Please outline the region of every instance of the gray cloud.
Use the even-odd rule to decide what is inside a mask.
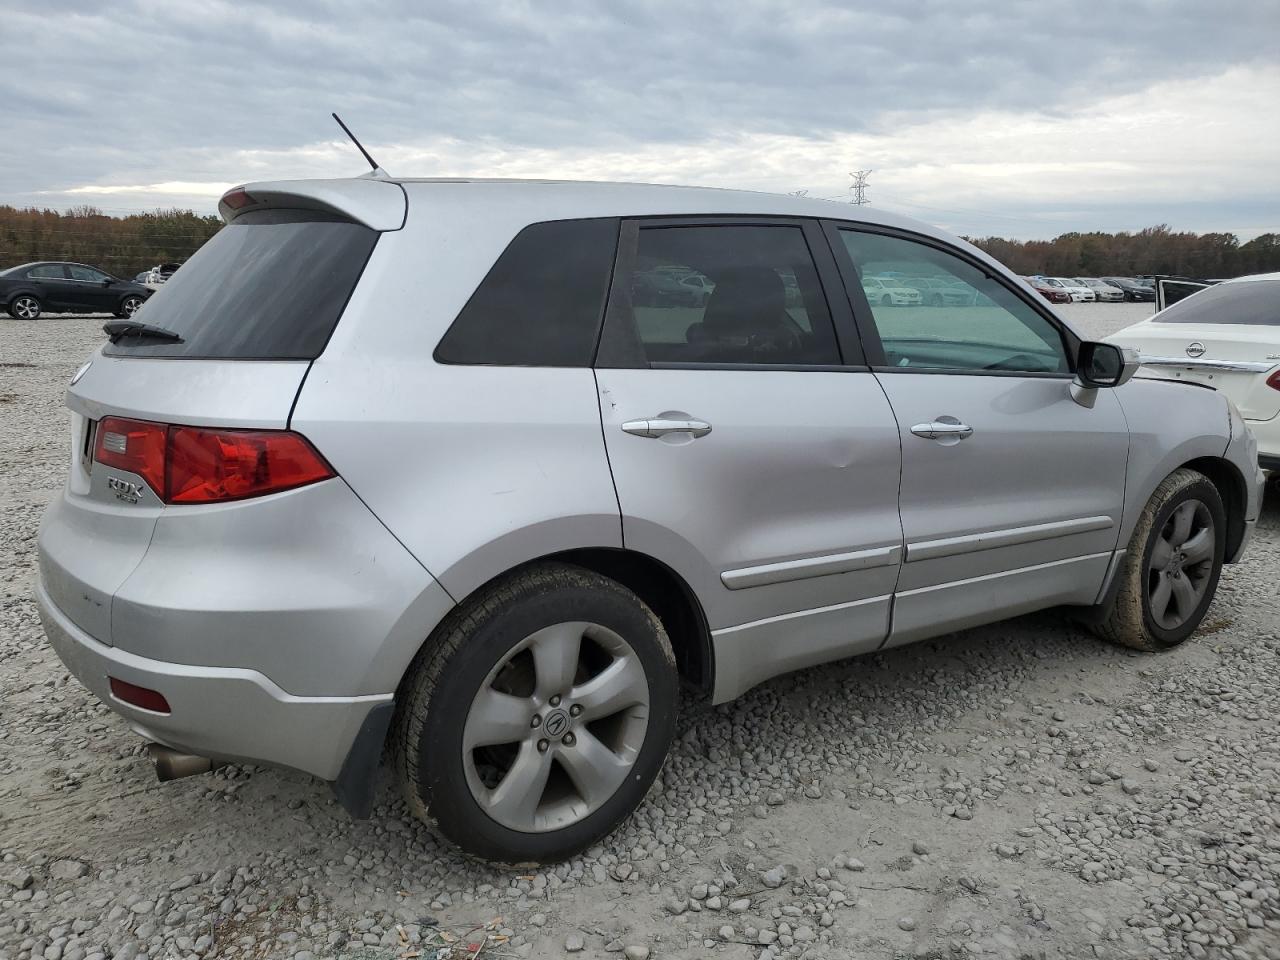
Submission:
[[[1077,113],[1094,101],[1144,90],[1162,81],[1215,76],[1232,66],[1272,63],[1280,9],[1274,0],[1206,5],[1196,0],[1150,0],[1140,3],[915,0],[902,3],[710,2],[410,3],[389,3],[373,8],[305,0],[258,7],[220,2],[138,0],[111,5],[10,0],[3,15],[6,36],[22,38],[23,56],[0,73],[5,133],[0,139],[0,202],[32,202],[76,185],[216,180],[235,176],[217,161],[226,151],[279,151],[336,139],[327,111],[337,109],[373,148],[448,139],[519,149],[624,150],[633,145],[690,144],[768,135],[818,139],[849,134],[888,135],[905,124],[979,112]]]

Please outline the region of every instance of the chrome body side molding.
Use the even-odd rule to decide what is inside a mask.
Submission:
[[[845,553],[798,559],[724,571],[721,575],[721,581],[729,590],[735,590],[808,578],[824,576],[898,564],[902,548],[897,544]]]
[[[1021,544],[1107,529],[1114,526],[1114,519],[1106,516],[1096,516],[982,532],[963,536],[907,544],[906,562],[920,561]]]

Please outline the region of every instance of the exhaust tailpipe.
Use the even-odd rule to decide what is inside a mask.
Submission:
[[[159,781],[164,782],[209,772],[216,766],[211,758],[181,753],[156,743],[148,743],[147,749]]]

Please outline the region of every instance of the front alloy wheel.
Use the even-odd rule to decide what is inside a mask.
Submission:
[[[1224,561],[1227,523],[1221,495],[1208,477],[1189,468],[1176,469],[1157,486],[1137,521],[1116,575],[1113,601],[1090,625],[1103,638],[1141,650],[1163,650],[1183,642],[1200,625],[1212,601]]]
[[[119,316],[126,318],[132,317],[144,302],[143,298],[139,296],[128,296],[122,302]]]
[[[1213,563],[1216,540],[1213,516],[1207,505],[1198,499],[1188,499],[1179,504],[1162,527],[1152,545],[1148,561],[1148,602],[1152,618],[1165,630],[1175,630],[1184,624],[1195,614],[1213,578]]]

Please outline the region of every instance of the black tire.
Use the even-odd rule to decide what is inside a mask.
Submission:
[[[1171,648],[1185,641],[1200,624],[1215,594],[1225,554],[1226,516],[1221,497],[1215,486],[1204,475],[1182,467],[1171,474],[1157,487],[1142,513],[1129,542],[1127,552],[1116,575],[1119,581],[1112,607],[1091,627],[1103,639],[1139,650],[1153,651]],[[1150,568],[1153,554],[1175,511],[1190,501],[1197,501],[1205,507],[1212,520],[1213,543],[1211,556],[1193,571],[1192,567],[1177,571],[1179,577],[1203,574],[1203,593],[1190,615],[1173,627],[1163,625],[1153,613],[1151,599],[1153,579],[1164,574]]]
[[[678,679],[671,645],[658,618],[635,594],[611,579],[563,562],[530,566],[484,589],[452,611],[416,657],[398,691],[392,743],[394,765],[411,810],[468,854],[488,860],[510,863],[555,862],[565,860],[606,836],[638,807],[664,762],[674,731],[678,701]],[[644,739],[621,785],[593,811],[564,827],[534,833],[512,829],[495,820],[478,802],[467,779],[475,759],[463,750],[463,731],[477,694],[488,684],[492,671],[536,631],[568,621],[584,621],[601,625],[626,640],[643,669],[649,700]],[[561,776],[568,772],[561,761],[552,760]]]
[[[930,300],[930,305],[936,308],[943,306],[943,297],[939,294],[933,294]]]
[[[7,308],[9,313],[13,318],[21,320],[36,320],[41,316],[43,308],[39,300],[34,296],[27,294],[20,294],[12,299]]]
[[[881,297],[880,302],[882,306],[892,306],[892,299],[891,295],[886,294]]]
[[[115,316],[122,319],[128,318],[132,316],[135,311],[145,303],[145,299],[138,295],[129,295],[122,299],[119,309],[116,311]],[[130,304],[133,305],[131,310]]]

